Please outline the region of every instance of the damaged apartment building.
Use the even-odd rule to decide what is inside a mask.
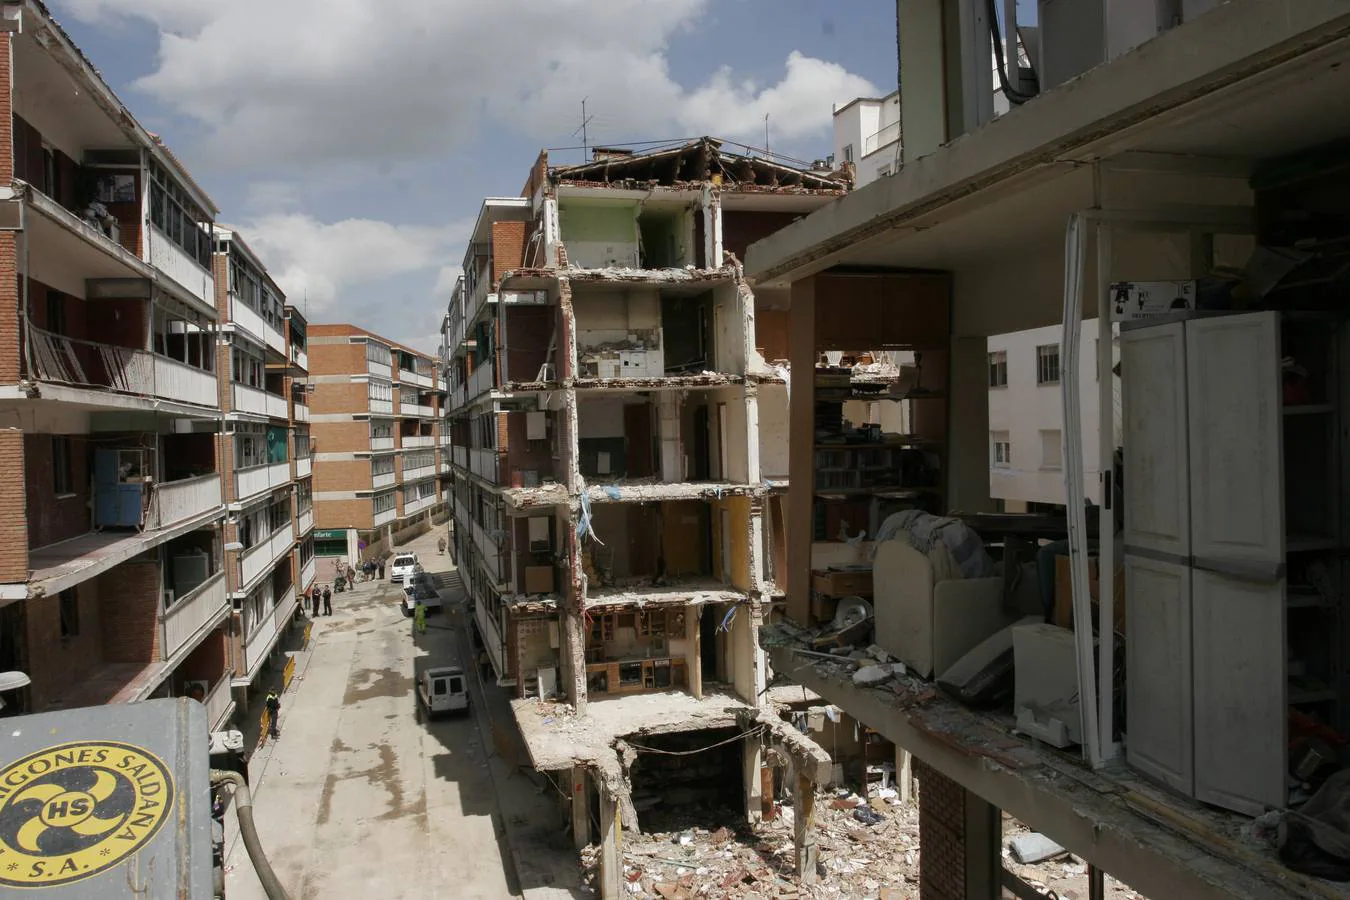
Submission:
[[[484,200],[444,324],[456,560],[473,603],[477,630],[499,682],[516,689],[515,711],[536,769],[552,774],[573,798],[573,826],[579,846],[598,835],[611,852],[615,813],[633,828],[641,816],[679,816],[682,803],[742,798],[757,811],[764,749],[775,744],[808,780],[829,758],[761,709],[765,675],[757,628],[784,568],[788,387],[784,371],[768,362],[787,358],[787,314],[757,305],[738,264],[748,245],[847,192],[849,178],[822,166],[795,168],[705,139],[641,153],[599,148],[581,165],[555,166],[541,153],[520,196]],[[642,752],[721,746],[721,750],[687,758]]]

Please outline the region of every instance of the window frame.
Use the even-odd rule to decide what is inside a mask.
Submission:
[[[1007,469],[1011,468],[1011,446],[1010,433],[1006,431],[990,432],[990,468]]]
[[[1002,350],[992,351],[987,354],[988,366],[988,388],[1007,388],[1008,381],[1007,350]]]
[[[1036,380],[1037,386],[1050,386],[1060,384],[1062,376],[1060,346],[1056,344],[1046,344],[1036,346]]]

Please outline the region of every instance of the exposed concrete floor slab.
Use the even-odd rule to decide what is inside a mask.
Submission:
[[[578,716],[565,704],[528,699],[512,701],[512,708],[534,767],[545,770],[567,769],[577,763],[611,763],[615,760],[614,741],[621,737],[638,733],[671,733],[736,726],[738,712],[754,710],[732,693],[705,689],[704,697],[698,700],[685,691],[676,690],[588,700],[585,716]]]

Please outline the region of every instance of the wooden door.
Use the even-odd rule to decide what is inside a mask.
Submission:
[[[623,407],[627,462],[627,476],[633,478],[646,478],[655,474],[653,434],[651,406],[646,403],[628,404]]]

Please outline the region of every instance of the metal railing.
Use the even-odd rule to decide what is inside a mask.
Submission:
[[[163,658],[167,660],[184,647],[204,628],[222,613],[228,603],[223,572],[218,572],[184,596],[176,598],[171,606],[161,613]]]
[[[900,139],[900,125],[898,121],[884,127],[865,139],[863,145],[863,156],[868,155],[882,148],[894,143]]]
[[[479,477],[491,483],[495,484],[500,481],[500,458],[496,450],[477,448],[471,448],[470,453],[470,470]]]
[[[213,473],[195,477],[153,485],[151,502],[145,528],[157,529],[198,516],[222,505],[221,477]]]
[[[233,703],[231,687],[232,676],[228,671],[209,691],[204,702],[208,718],[208,727],[214,730],[219,726],[228,714]]]
[[[383,451],[395,449],[395,439],[391,436],[387,437],[372,437],[370,440],[370,449],[373,451]]]
[[[146,350],[123,347],[82,340],[48,332],[30,325],[27,335],[32,356],[33,371],[29,374],[37,380],[79,387],[100,388],[123,394],[156,397],[213,408],[220,407],[215,373],[199,369]]]
[[[434,446],[435,442],[434,436],[428,435],[410,435],[401,437],[401,444],[403,448],[429,448]]]

